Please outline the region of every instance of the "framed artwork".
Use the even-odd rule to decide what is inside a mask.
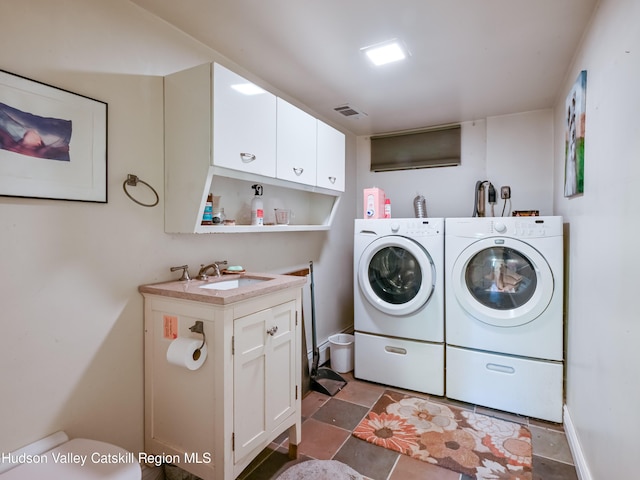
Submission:
[[[565,111],[566,115],[565,142],[565,170],[564,193],[564,197],[571,197],[584,193],[584,167],[585,133],[586,93],[587,71],[583,70],[578,76],[566,99]]]
[[[96,100],[0,70],[0,195],[7,196],[68,200],[107,203],[107,103]]]

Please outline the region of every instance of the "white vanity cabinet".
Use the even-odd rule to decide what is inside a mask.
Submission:
[[[278,97],[277,102],[277,150],[276,171],[279,179],[315,186],[316,182],[317,130],[317,120],[306,112]]]
[[[344,135],[296,107],[266,91],[252,95],[241,94],[238,89],[256,85],[219,64],[203,64],[164,77],[165,118],[165,233],[226,233],[328,230],[335,214],[344,185],[344,168],[345,156]],[[296,213],[291,225],[250,226],[250,210],[251,184],[263,183],[265,208],[271,214],[274,208],[290,208]],[[220,206],[225,209],[226,218],[236,220],[235,226],[200,225],[208,193],[221,197]],[[278,118],[278,104],[282,115]]]
[[[293,301],[238,318],[234,322],[234,421],[235,443],[234,458],[240,461],[254,450],[262,447],[273,438],[273,434],[279,426],[296,412],[296,398],[299,394],[296,379],[296,338],[296,314],[295,303]]]
[[[295,457],[301,437],[301,326],[300,322],[301,288],[296,286],[225,305],[216,305],[190,300],[142,292],[145,298],[145,453],[155,455],[165,455],[169,462],[205,480],[234,480],[267,445],[286,430],[289,434],[290,456]],[[189,330],[198,321],[203,322],[208,354],[203,366],[195,370],[169,363],[166,356],[174,335],[201,340],[202,336]]]
[[[268,92],[215,62],[213,66],[213,154],[212,161],[213,165],[265,176],[276,177],[276,96]]]
[[[317,122],[317,167],[316,182],[317,186],[338,191],[343,192],[345,188],[345,135],[341,132],[319,120]]]

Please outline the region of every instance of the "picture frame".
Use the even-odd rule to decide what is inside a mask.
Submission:
[[[107,103],[81,95],[2,70],[0,70],[0,196],[5,196],[107,203]]]
[[[564,193],[564,197],[573,197],[584,193],[584,164],[585,142],[586,96],[587,70],[581,71],[566,98],[565,109],[566,114],[565,137],[565,170]]]

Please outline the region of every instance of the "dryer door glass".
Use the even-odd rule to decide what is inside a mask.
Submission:
[[[505,247],[496,246],[491,248],[484,249],[473,256],[468,263],[465,275],[466,285],[471,295],[483,305],[489,308],[499,310],[511,310],[521,307],[530,301],[536,290],[537,282],[536,272],[530,260],[516,250]]]
[[[411,253],[403,248],[395,246],[389,246],[380,250],[374,255],[369,264],[368,275],[370,285],[376,296],[385,302],[396,305],[404,304],[414,299],[418,293],[422,284],[422,274],[419,262]]]

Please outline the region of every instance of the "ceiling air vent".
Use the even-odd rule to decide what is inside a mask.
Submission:
[[[368,115],[352,105],[346,104],[341,106],[335,107],[334,110],[339,113],[346,117],[354,119],[358,119]]]

